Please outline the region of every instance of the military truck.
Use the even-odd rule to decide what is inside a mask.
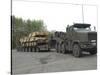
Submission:
[[[54,46],[56,50],[56,52],[66,54],[64,53],[72,52],[73,56],[77,57],[81,57],[82,56],[82,52],[84,51],[88,52],[93,55],[94,54],[98,53],[97,52],[97,33],[96,31],[92,31],[90,27],[92,25],[88,24],[75,23],[75,24],[69,26],[69,25],[67,26],[66,31],[67,32],[55,32],[51,39],[52,43],[52,44],[56,45]]]
[[[26,52],[34,52],[32,51],[37,52],[39,52],[41,50],[45,50],[49,51],[48,42],[48,32],[34,32],[30,33],[27,37],[22,38],[18,41],[20,41],[20,47],[21,49],[20,50]],[[19,49],[17,50],[19,51]]]

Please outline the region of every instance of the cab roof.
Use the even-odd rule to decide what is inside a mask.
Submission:
[[[74,27],[81,28],[86,28],[91,26],[91,24],[86,24],[80,23],[76,23],[72,26]]]

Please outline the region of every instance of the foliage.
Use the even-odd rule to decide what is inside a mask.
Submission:
[[[18,18],[14,16],[12,16],[11,19],[12,25],[11,29],[12,35],[11,34],[12,40],[11,38],[12,42],[12,48],[16,48],[19,44],[19,39],[22,37],[27,36],[30,32],[39,31],[48,31],[46,30],[46,26],[44,26],[44,24],[42,20],[28,20],[30,19],[26,20],[21,19],[23,18]]]

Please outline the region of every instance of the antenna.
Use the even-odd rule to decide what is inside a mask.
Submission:
[[[83,3],[82,5],[82,20],[84,24],[84,14]]]

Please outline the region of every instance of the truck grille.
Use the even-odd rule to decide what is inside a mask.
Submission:
[[[95,32],[89,32],[88,35],[88,40],[97,40],[97,33]]]

